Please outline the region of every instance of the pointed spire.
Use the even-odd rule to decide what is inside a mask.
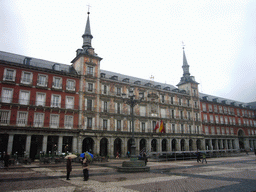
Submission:
[[[88,10],[87,14],[88,14],[86,26],[84,34],[82,35],[83,41],[83,47],[82,45],[83,49],[85,49],[91,47],[91,41],[93,37],[91,34],[90,23],[89,16],[90,12]]]
[[[185,53],[184,46],[183,49],[183,67],[182,65],[183,71],[183,76],[190,76],[189,69],[189,65],[188,65]]]

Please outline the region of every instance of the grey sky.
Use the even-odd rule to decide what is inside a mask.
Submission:
[[[0,22],[1,26],[0,35],[0,50],[67,64],[75,57],[75,50],[82,47],[82,37],[85,27],[88,3],[92,6],[90,11],[91,31],[93,36],[92,45],[102,59],[101,68],[107,70],[146,79],[153,75],[158,82],[176,85],[182,75],[182,41],[184,41],[186,54],[191,73],[199,83],[200,91],[204,93],[244,102],[256,101],[256,55],[256,0],[250,0],[197,0],[187,1],[183,0],[149,1],[142,0],[138,2],[133,0],[127,1],[102,1],[98,0],[90,1],[73,1],[57,0],[53,1],[17,0],[1,0],[0,5]]]

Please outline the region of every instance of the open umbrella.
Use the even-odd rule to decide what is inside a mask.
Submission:
[[[93,154],[89,152],[87,152],[91,157],[92,158],[93,158]]]
[[[88,161],[92,161],[92,158],[90,154],[88,153],[90,152],[84,152],[85,156],[86,157]]]
[[[84,152],[83,154],[82,152],[80,155],[81,158],[84,158],[85,156]]]
[[[70,157],[72,159],[76,158],[77,156],[73,154],[69,154],[71,155],[68,155],[64,158],[67,159]]]

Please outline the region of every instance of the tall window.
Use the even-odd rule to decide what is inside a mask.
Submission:
[[[64,127],[67,128],[71,129],[72,127],[73,129],[73,116],[67,115],[65,115]]]
[[[188,110],[187,114],[188,116],[188,120],[191,120],[191,114]]]
[[[174,102],[174,100],[172,96],[171,98],[171,101],[170,101],[172,105]]]
[[[202,105],[203,111],[206,111],[206,104],[204,102]]]
[[[146,116],[146,106],[140,106],[140,116]]]
[[[164,103],[165,102],[165,98],[164,95],[161,95],[161,102]]]
[[[121,120],[117,120],[117,131],[121,131]]]
[[[2,91],[2,102],[5,103],[11,103],[12,101],[13,93],[13,89],[9,88],[3,88]]]
[[[38,93],[37,91],[36,96],[36,106],[45,106],[46,96],[46,94],[44,93]]]
[[[92,111],[92,100],[91,99],[87,99],[87,110]]]
[[[73,80],[68,79],[67,82],[66,86],[66,90],[73,91],[75,91],[75,81]]]
[[[184,133],[184,125],[182,124],[180,125],[181,131],[181,133]]]
[[[35,113],[34,116],[34,127],[43,127],[44,123],[44,114],[42,113]]]
[[[88,91],[92,92],[93,90],[93,83],[88,83]]]
[[[141,131],[144,132],[145,132],[146,127],[145,126],[145,122],[142,122],[141,125]]]
[[[66,109],[74,109],[74,97],[68,96],[66,96]]]
[[[10,115],[11,111],[9,111],[1,110],[0,113],[0,123],[1,125],[6,124],[8,125],[10,122]]]
[[[52,98],[51,107],[56,107],[60,108],[61,106],[61,99],[60,95],[52,95]]]
[[[23,70],[22,74],[21,83],[26,84],[31,84],[32,82],[32,73],[30,72],[24,72]]]
[[[121,114],[121,104],[119,103],[116,104],[117,108],[116,114],[117,112],[117,114]]]
[[[214,112],[217,113],[218,111],[218,109],[216,105],[214,105]]]
[[[59,115],[53,114],[51,114],[50,117],[50,127],[53,128],[58,128],[59,126]]]
[[[173,118],[175,118],[175,112],[173,108],[171,111],[171,118],[175,119]]]
[[[93,67],[88,66],[88,69],[87,74],[89,75],[93,75]]]
[[[42,74],[38,75],[37,85],[42,87],[46,87],[47,86],[47,82],[48,76],[46,75],[40,75]]]
[[[215,127],[211,127],[211,134],[214,135],[215,133]]]
[[[91,129],[92,127],[92,119],[93,118],[89,117],[87,119],[87,128]]]
[[[58,77],[53,77],[53,88],[58,89],[62,89],[62,78]]]
[[[175,130],[175,124],[172,124],[172,133],[173,133],[177,132]]]
[[[214,111],[212,109],[212,105],[208,105],[209,111],[210,112]]]
[[[107,85],[103,85],[103,94],[107,94]]]
[[[29,105],[30,96],[30,92],[29,91],[21,90],[20,91],[19,100],[19,104],[24,105]]]
[[[4,72],[4,76],[3,80],[8,81],[15,81],[16,71],[17,70],[12,69],[8,69],[6,68]]]
[[[179,98],[179,105],[182,105],[182,100],[183,99]]]
[[[19,111],[17,115],[17,125],[20,126],[26,126],[27,125],[27,121],[28,113],[26,112]]]
[[[107,101],[104,101],[104,112],[108,112],[108,105]]]
[[[215,117],[215,121],[218,125],[219,122],[219,119],[217,115]]]
[[[108,120],[104,119],[103,120],[103,130],[107,130]]]
[[[115,93],[119,96],[121,96],[121,88],[119,87],[117,87],[117,92]]]

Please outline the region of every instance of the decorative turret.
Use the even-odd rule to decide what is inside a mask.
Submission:
[[[188,83],[193,83],[198,84],[195,80],[194,76],[190,76],[189,69],[189,65],[188,65],[185,53],[184,46],[183,47],[183,67],[182,65],[183,71],[183,77],[181,77],[181,79],[179,83],[176,85],[178,86]]]
[[[93,37],[91,34],[90,23],[89,16],[90,12],[87,12],[88,15],[87,20],[85,31],[83,35],[82,36],[83,40],[83,44],[82,48],[85,50],[89,48],[93,48],[91,46],[91,41]]]

